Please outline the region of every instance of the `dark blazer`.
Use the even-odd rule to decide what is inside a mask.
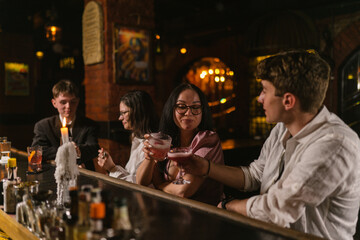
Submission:
[[[79,148],[81,152],[81,158],[78,164],[84,163],[87,169],[91,170],[95,170],[93,162],[93,158],[97,157],[99,148],[98,141],[98,131],[99,129],[95,121],[84,117],[77,116],[72,130],[72,140],[76,143]],[[54,160],[56,156],[57,150],[60,145],[61,132],[60,129],[62,125],[58,114],[41,120],[36,123],[34,127],[34,135],[33,139],[32,146],[38,145],[43,146],[43,160]]]

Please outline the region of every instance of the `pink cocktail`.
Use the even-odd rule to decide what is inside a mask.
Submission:
[[[171,160],[178,162],[180,164],[181,164],[189,160],[191,156],[192,153],[190,152],[169,152],[168,154],[168,158]]]
[[[151,148],[151,152],[153,153],[153,157],[163,159],[165,158],[170,148],[157,148],[153,147],[155,148]]]
[[[164,160],[170,148],[171,144],[171,137],[165,134],[161,133],[152,133],[151,132],[150,137],[148,140],[151,146],[150,150],[153,154],[152,156],[157,159],[159,159]]]
[[[192,152],[190,148],[182,147],[178,148],[175,148],[171,149],[170,150],[168,153],[168,158],[173,161],[177,162],[179,164],[180,170],[179,178],[174,181],[173,183],[176,184],[188,184],[191,182],[183,178],[183,174],[184,172],[181,165],[187,161],[191,160]]]

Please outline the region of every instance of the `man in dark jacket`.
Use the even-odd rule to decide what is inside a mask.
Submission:
[[[76,113],[79,102],[79,93],[75,84],[68,80],[62,80],[55,84],[52,90],[53,95],[52,104],[58,110],[59,114],[54,116],[43,119],[36,123],[34,129],[34,134],[32,146],[38,145],[43,147],[43,160],[54,160],[56,156],[57,150],[61,143],[61,134],[60,130],[65,117],[66,119],[66,124],[69,130],[69,134],[78,154],[78,164],[84,166],[90,170],[95,170],[93,160],[98,154],[99,145],[98,144],[98,126],[94,121],[83,116],[80,116]]]

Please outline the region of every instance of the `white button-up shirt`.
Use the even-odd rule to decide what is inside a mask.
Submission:
[[[132,141],[130,156],[128,161],[125,167],[125,169],[117,164],[114,171],[110,172],[109,176],[116,178],[122,179],[129,182],[136,183],[136,173],[137,169],[145,158],[144,153],[142,150],[144,146],[144,143],[145,139],[141,139],[136,137],[134,137]]]
[[[245,175],[245,190],[251,191],[260,188],[260,195],[252,197],[248,200],[246,208],[248,216],[326,238],[331,239],[353,239],[356,228],[360,199],[360,143],[358,135],[353,131],[338,117],[323,107],[316,117],[294,136],[290,138],[290,134],[283,123],[278,123],[274,128],[265,143],[258,158],[248,167],[242,167]],[[285,168],[280,179],[276,181],[279,175],[279,161],[285,148]]]

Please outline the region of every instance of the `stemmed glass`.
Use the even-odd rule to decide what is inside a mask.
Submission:
[[[183,178],[184,172],[182,165],[183,162],[189,161],[192,154],[191,148],[185,147],[181,147],[177,148],[172,148],[168,153],[168,158],[178,163],[180,170],[179,178],[174,181],[173,180],[173,184],[188,184],[191,182],[188,180],[186,180]]]

